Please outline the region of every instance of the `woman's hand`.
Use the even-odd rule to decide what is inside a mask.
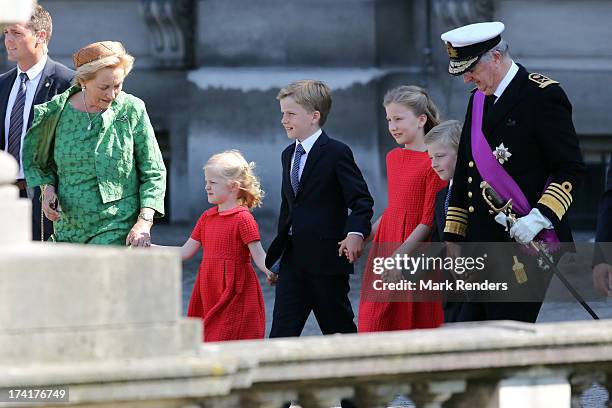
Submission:
[[[128,234],[125,242],[127,246],[138,247],[148,247],[151,245],[151,241],[150,230],[152,226],[152,222],[146,221],[139,218]]]
[[[51,221],[57,221],[60,217],[61,207],[59,204],[58,198],[55,191],[55,187],[51,185],[44,186],[42,204],[43,211],[46,217]]]

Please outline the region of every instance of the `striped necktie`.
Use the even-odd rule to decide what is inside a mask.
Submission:
[[[290,175],[291,185],[296,196],[299,188],[299,170],[301,158],[304,153],[306,153],[302,145],[299,142],[295,150],[295,155]]]
[[[20,156],[21,140],[24,121],[24,113],[26,94],[26,83],[29,79],[26,73],[20,73],[20,83],[18,92],[13,106],[11,111],[8,138],[7,152],[10,154],[20,163]]]

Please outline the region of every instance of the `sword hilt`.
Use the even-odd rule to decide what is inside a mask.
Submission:
[[[501,197],[486,181],[482,181],[480,185],[482,196],[484,200],[495,213],[504,213],[510,218],[512,222],[516,221],[516,216],[512,212],[512,198],[505,201]]]

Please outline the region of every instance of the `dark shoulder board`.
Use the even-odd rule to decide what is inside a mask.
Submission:
[[[539,88],[545,88],[550,85],[553,84],[558,84],[559,82],[549,78],[541,74],[537,73],[531,73],[528,77],[530,81],[531,81],[537,84]]]

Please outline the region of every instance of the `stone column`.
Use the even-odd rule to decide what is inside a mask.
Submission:
[[[241,407],[277,408],[280,408],[286,402],[297,400],[298,396],[298,392],[289,390],[283,391],[270,390],[268,391],[252,391],[250,390],[241,396],[240,401]]]
[[[397,394],[409,395],[412,387],[408,384],[402,383],[400,384],[383,384],[361,385],[356,387],[355,392],[355,402],[358,407],[379,408],[387,408],[388,404]]]
[[[452,381],[441,381],[419,382],[412,385],[412,391],[410,394],[410,398],[415,404],[417,408],[442,408],[443,404],[452,397],[453,394],[465,392],[466,383],[462,380],[456,380]]]
[[[16,179],[18,172],[18,165],[12,156],[3,151],[0,151],[0,215],[2,228],[0,228],[0,245],[17,245],[31,242],[31,202],[27,199],[19,199],[19,189],[13,185]],[[12,8],[11,7],[0,7],[3,10]]]
[[[490,379],[476,378],[474,379],[468,379],[465,391],[462,393],[458,393],[452,396],[448,401],[443,404],[443,408],[470,408],[474,407],[489,408],[497,408],[499,397],[498,389],[499,379]]]
[[[9,24],[15,22],[20,22],[27,21],[30,17],[34,7],[35,1],[31,0],[22,0],[18,1],[12,0],[0,0],[0,9],[2,12],[0,15],[0,27],[4,24]]]
[[[299,394],[299,405],[303,408],[327,408],[337,406],[338,402],[343,398],[351,398],[354,394],[354,390],[350,387],[331,387],[329,388],[313,388],[306,391],[301,391]]]
[[[20,199],[17,187],[13,185],[18,169],[17,162],[9,155],[0,150],[0,213],[2,218],[0,232],[0,273],[2,277],[0,288],[0,372],[9,372],[10,368],[33,364],[48,364],[133,358],[151,358],[180,355],[196,355],[201,343],[201,323],[198,319],[181,319],[181,264],[178,252],[164,249],[130,249],[110,246],[76,245],[31,242],[31,202],[27,199]]]
[[[589,389],[595,384],[605,384],[606,376],[603,372],[588,372],[582,373],[578,372],[570,375],[571,397],[571,408],[582,408],[581,399],[583,393]]]

